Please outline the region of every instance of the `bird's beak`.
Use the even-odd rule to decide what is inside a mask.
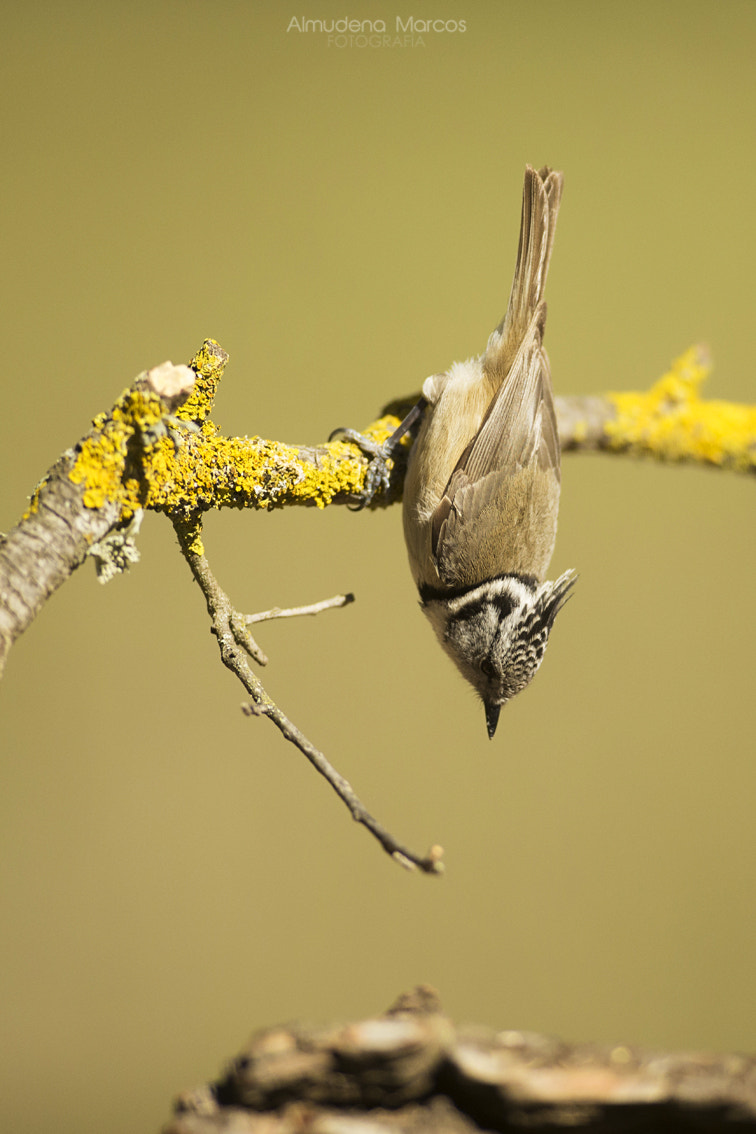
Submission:
[[[497,726],[501,709],[500,703],[485,703],[485,712],[488,735],[489,739],[493,739]]]

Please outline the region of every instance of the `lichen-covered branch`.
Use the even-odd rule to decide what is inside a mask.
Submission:
[[[106,536],[120,520],[121,511],[117,501],[105,501],[98,510],[83,507],[81,490],[69,479],[74,461],[73,454],[67,453],[51,469],[35,493],[35,506],[0,543],[0,676],[12,644],[29,626],[51,594],[84,562],[91,547]]]
[[[66,451],[38,484],[22,519],[0,542],[0,676],[13,643],[36,617],[47,598],[90,556],[104,555],[109,535],[118,529],[124,532],[145,505],[149,486],[149,454],[167,436],[167,423],[175,421],[171,412],[184,402],[190,390],[212,391],[227,357],[217,344],[206,343],[193,362],[193,369],[165,364],[136,378],[133,386],[123,392],[110,411],[96,416],[89,431],[75,447]]]
[[[340,442],[313,448],[290,446],[257,438],[224,438],[211,417],[216,392],[228,357],[218,344],[208,339],[187,368],[166,364],[138,377],[107,412],[100,413],[79,443],[65,452],[39,483],[20,522],[0,540],[0,675],[12,644],[35,618],[50,595],[91,555],[96,561],[101,580],[137,556],[129,532],[142,510],[162,511],[179,518],[216,507],[269,507],[291,502],[318,505],[356,500],[367,462],[354,447]],[[391,420],[373,425],[371,434],[379,440],[391,433]],[[113,565],[104,561],[108,553],[117,557]],[[118,551],[111,537],[119,532]]]
[[[25,630],[51,593],[90,555],[95,557],[103,581],[136,557],[130,526],[144,509],[162,512],[177,520],[215,508],[271,508],[298,505],[354,504],[360,497],[367,466],[367,458],[350,442],[336,441],[315,446],[296,446],[257,437],[225,437],[213,419],[214,400],[228,356],[214,341],[208,339],[187,368],[165,365],[143,375],[119,397],[112,409],[96,416],[88,433],[54,465],[41,481],[21,522],[0,543],[0,673],[12,642]],[[748,472],[756,470],[756,407],[702,399],[699,391],[710,365],[702,348],[692,348],[647,392],[612,393],[594,397],[557,397],[560,438],[564,452],[593,450],[649,456],[662,461],[685,461]],[[391,435],[414,398],[395,402],[363,432],[378,442]],[[397,459],[387,491],[378,493],[372,506],[383,507],[400,499],[405,460]],[[119,546],[108,537],[119,532]]]
[[[191,364],[202,378],[189,399],[176,413],[176,420],[193,423],[196,431],[185,435],[177,446],[175,433],[155,437],[131,469],[126,460],[137,421],[134,407],[128,399],[125,411],[119,404],[97,433],[79,446],[71,478],[85,487],[84,502],[89,506],[119,499],[125,520],[139,507],[179,516],[226,507],[266,509],[303,504],[321,508],[334,503],[353,503],[360,498],[367,461],[351,442],[335,441],[316,446],[297,446],[258,437],[226,437],[212,419],[213,399],[227,356],[209,341]],[[752,472],[756,466],[756,408],[700,398],[700,387],[710,368],[704,349],[695,347],[685,353],[659,381],[646,392],[611,393],[593,398],[559,397],[557,403],[560,436],[564,452],[593,449],[650,456],[662,461],[687,461]],[[383,441],[396,427],[408,400],[391,406],[362,432],[376,441]],[[378,494],[375,506],[384,506],[400,499],[403,466],[396,466],[388,494]]]
[[[379,1131],[455,1134],[522,1129],[545,1131],[579,1130],[615,1134],[619,1131],[719,1131],[752,1129],[756,1123],[756,1060],[753,1056],[648,1052],[626,1045],[574,1045],[538,1034],[456,1026],[443,1013],[435,990],[424,985],[403,996],[381,1017],[323,1028],[291,1024],[256,1032],[220,1080],[181,1094],[163,1134],[293,1134],[306,1130],[318,1134],[375,1134]]]
[[[710,370],[708,351],[697,345],[676,359],[669,371],[647,391],[614,393],[593,397],[560,397],[556,399],[560,440],[563,452],[598,450],[655,458],[660,461],[697,463],[747,473],[756,472],[756,407],[701,398],[700,389]]]
[[[125,521],[140,507],[177,516],[188,516],[215,508],[246,508],[267,509],[298,504],[321,507],[334,503],[353,503],[359,499],[367,461],[354,445],[337,441],[317,446],[296,446],[255,436],[231,437],[223,435],[212,417],[214,397],[228,357],[215,342],[208,340],[189,365],[199,375],[193,392],[172,418],[173,428],[159,430],[160,409],[128,389],[110,413],[95,419],[95,430],[79,444],[70,479],[83,486],[85,506],[98,508],[105,499],[119,500]],[[391,434],[397,419],[389,415],[367,427],[365,433],[380,442]]]

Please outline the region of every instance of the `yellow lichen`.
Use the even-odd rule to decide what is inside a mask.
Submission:
[[[73,483],[84,485],[83,501],[86,507],[97,509],[107,502],[120,504],[123,520],[129,519],[143,503],[144,490],[135,476],[126,475],[126,470],[129,444],[137,432],[140,436],[143,446],[148,446],[153,431],[160,429],[165,412],[162,402],[156,395],[130,388],[122,393],[109,415],[99,414],[94,421],[94,429],[78,446],[75,462],[68,475]]]
[[[227,361],[228,356],[215,340],[207,339],[189,364],[197,376],[195,384],[189,397],[175,413],[179,419],[201,423],[208,419],[212,411],[215,395]]]
[[[721,401],[703,400],[698,390],[710,371],[709,359],[703,347],[693,347],[676,360],[669,371],[647,392],[609,393],[608,399],[615,409],[615,417],[606,423],[605,429],[611,447],[644,453],[666,460],[689,460],[741,469],[753,468],[756,463],[756,408]]]
[[[38,512],[40,496],[46,486],[49,482],[49,478],[46,474],[38,483],[32,493],[30,499],[29,504],[22,516],[22,520],[25,520]]]
[[[141,507],[189,517],[211,508],[235,506],[266,509],[292,503],[307,503],[322,508],[339,496],[360,494],[367,464],[358,447],[340,440],[318,448],[316,458],[311,451],[257,437],[231,438],[222,436],[211,416],[213,400],[228,357],[214,340],[207,340],[190,364],[197,376],[191,395],[171,418],[166,419],[166,407],[156,395],[138,386],[124,391],[111,411],[95,417],[92,432],[79,444],[69,479],[84,486],[83,499],[85,506],[96,509],[107,503],[119,504],[123,521]],[[369,426],[365,435],[380,444],[395,430],[399,420],[390,413]],[[192,432],[181,429],[181,420],[193,423]]]
[[[84,485],[83,500],[86,507],[96,509],[108,502],[121,505],[121,520],[128,520],[139,507],[145,507],[153,472],[174,466],[174,440],[166,434],[166,407],[156,394],[138,387],[125,390],[109,413],[98,413],[93,422],[93,431],[78,445],[75,462],[69,474],[71,482]],[[176,417],[203,422],[209,417],[215,392],[228,356],[212,339],[206,341],[191,363],[198,376],[191,396],[178,412]],[[215,435],[216,427],[207,426],[208,435]]]
[[[139,383],[123,392],[110,412],[98,414],[88,435],[78,444],[69,479],[83,486],[83,504],[94,509],[113,503],[120,508],[120,522],[128,521],[139,509],[154,509],[195,524],[193,550],[202,551],[200,516],[206,509],[227,507],[268,509],[299,503],[323,508],[338,498],[361,495],[368,461],[358,445],[339,439],[313,450],[254,437],[223,437],[212,417],[213,400],[228,357],[214,340],[207,340],[190,364],[198,377],[187,401],[171,416],[159,397]],[[669,372],[647,392],[614,393],[606,396],[615,413],[604,425],[607,444],[612,448],[650,454],[660,459],[693,460],[743,469],[756,467],[756,408],[700,399],[699,389],[710,368],[704,350],[694,347],[676,360]],[[396,402],[363,431],[367,437],[380,445],[394,432],[407,405]],[[573,436],[578,445],[590,435],[589,419],[577,423]],[[40,485],[32,498],[26,515],[36,511]]]
[[[187,546],[188,550],[198,555],[204,555],[204,544],[202,538],[202,519],[201,514],[195,513],[182,523],[181,539]]]
[[[208,421],[199,436],[192,436],[176,453],[169,444],[156,445],[151,453],[147,475],[150,486],[145,506],[168,512],[182,512],[213,507],[256,507],[264,510],[291,503],[307,503],[323,509],[338,496],[359,494],[363,486],[366,464],[353,444],[337,440],[320,448],[316,462],[298,447],[257,437],[231,438],[220,436]],[[394,417],[387,417],[369,426],[366,435],[379,443],[389,436],[398,423]]]

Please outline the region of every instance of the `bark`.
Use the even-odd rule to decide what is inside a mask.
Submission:
[[[382,1131],[433,1132],[439,1134],[524,1130],[552,1131],[583,1130],[603,1134],[631,1131],[695,1132],[750,1130],[756,1126],[756,1059],[747,1056],[648,1052],[625,1046],[572,1045],[553,1038],[527,1033],[455,1026],[443,1013],[434,991],[425,985],[404,996],[382,1017],[319,1029],[296,1024],[255,1033],[221,1079],[180,1096],[165,1134],[377,1134]]]

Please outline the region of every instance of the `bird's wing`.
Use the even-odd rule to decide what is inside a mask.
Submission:
[[[448,565],[455,562],[459,553],[474,563],[478,542],[502,537],[503,530],[515,524],[525,525],[532,520],[537,521],[537,502],[527,499],[538,472],[548,475],[540,479],[555,484],[557,494],[560,476],[560,452],[548,361],[541,342],[546,305],[541,303],[535,312],[508,374],[493,399],[479,431],[459,458],[433,517],[430,546],[436,559]],[[486,514],[485,531],[476,532],[475,524]],[[493,550],[482,555],[490,570]],[[464,542],[457,538],[461,524],[465,530]],[[498,570],[515,569],[492,564]],[[528,540],[528,533],[523,530],[523,540]]]

